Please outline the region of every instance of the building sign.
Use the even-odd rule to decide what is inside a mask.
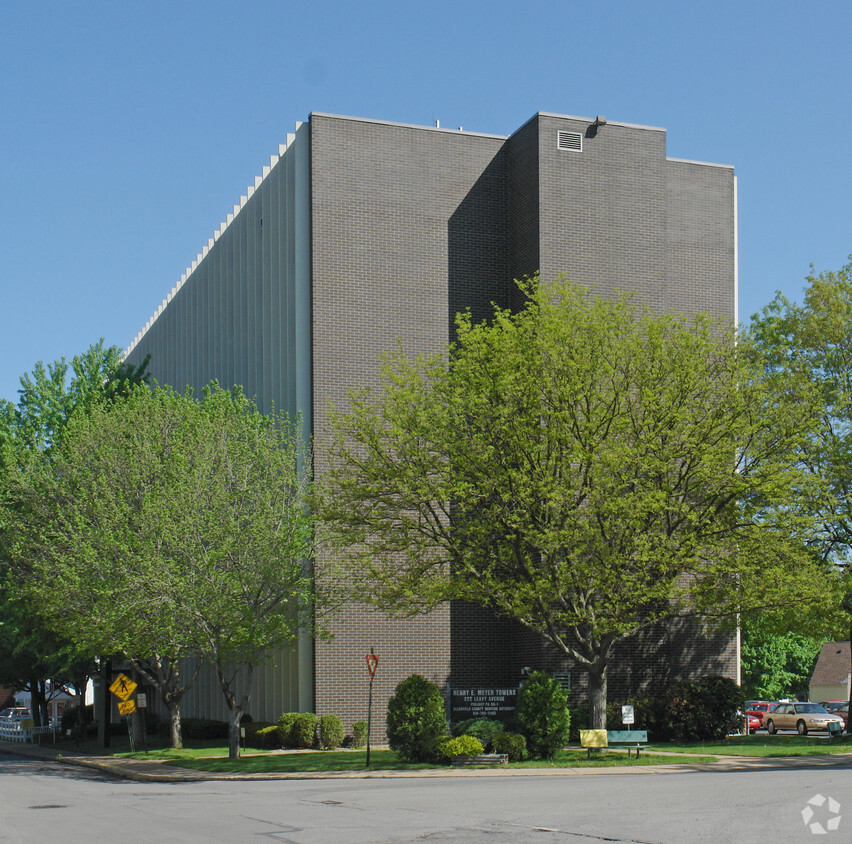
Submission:
[[[487,718],[505,720],[513,716],[516,708],[518,689],[509,687],[505,688],[477,688],[451,689],[450,702],[451,720],[457,722],[473,718]]]

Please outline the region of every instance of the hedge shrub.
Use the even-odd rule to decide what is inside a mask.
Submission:
[[[570,727],[570,718],[567,706],[567,696],[558,683],[544,671],[534,671],[519,692],[516,715],[526,737],[528,750],[532,758],[552,758],[567,743]]]
[[[440,689],[420,675],[414,674],[399,683],[388,704],[387,717],[387,734],[390,746],[402,759],[410,761],[428,761],[434,757],[437,742],[446,734],[445,702]]]
[[[352,747],[359,748],[365,746],[367,739],[368,725],[368,721],[357,721],[352,724]]]
[[[316,734],[318,719],[314,713],[299,713],[293,723],[291,731],[291,746],[297,748],[312,748],[316,746]]]
[[[492,747],[493,753],[503,754],[507,754],[510,762],[524,761],[528,756],[525,736],[518,734],[505,732],[495,736]]]
[[[652,715],[654,722],[654,739],[669,738],[677,740],[718,740],[737,730],[742,722],[738,714],[744,707],[743,692],[733,679],[711,674],[696,681],[676,681],[652,702]]]
[[[300,714],[296,712],[288,712],[281,715],[278,720],[278,727],[280,735],[281,746],[285,748],[292,748],[296,746],[293,743],[292,731],[293,725]]]
[[[460,736],[446,739],[440,743],[440,754],[444,761],[448,761],[457,756],[475,756],[484,753],[484,748],[482,743],[479,739],[472,735],[462,735]]]
[[[260,749],[274,749],[282,747],[277,723],[276,724],[258,721],[245,725],[245,746]]]
[[[319,744],[322,749],[335,749],[341,746],[343,742],[345,734],[343,723],[339,716],[332,714],[326,714],[320,717],[318,730],[319,740]]]
[[[501,721],[492,719],[482,718],[470,719],[461,722],[454,727],[452,731],[454,736],[458,736],[469,735],[478,738],[483,745],[488,750],[493,746],[493,742],[495,738],[505,732],[505,726]]]

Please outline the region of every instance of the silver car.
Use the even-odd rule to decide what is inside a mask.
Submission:
[[[764,716],[764,725],[770,734],[775,734],[778,730],[795,729],[801,735],[806,735],[811,730],[815,731],[842,732],[844,724],[841,718],[828,712],[824,707],[814,703],[791,702],[793,703],[780,703]]]

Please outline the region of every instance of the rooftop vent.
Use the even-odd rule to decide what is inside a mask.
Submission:
[[[559,130],[557,133],[557,148],[560,150],[582,152],[582,134],[577,132]]]

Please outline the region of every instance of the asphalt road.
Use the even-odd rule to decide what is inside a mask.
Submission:
[[[632,842],[678,844],[697,842],[849,842],[852,838],[852,767],[820,764],[747,771],[442,779],[376,779],[138,783],[52,762],[0,755],[0,841],[27,842],[216,842],[268,841],[307,844],[314,842],[564,842]],[[801,812],[816,794],[839,802],[839,829],[815,836],[804,823]],[[812,822],[827,826],[832,815],[827,798],[822,806],[812,806]]]

